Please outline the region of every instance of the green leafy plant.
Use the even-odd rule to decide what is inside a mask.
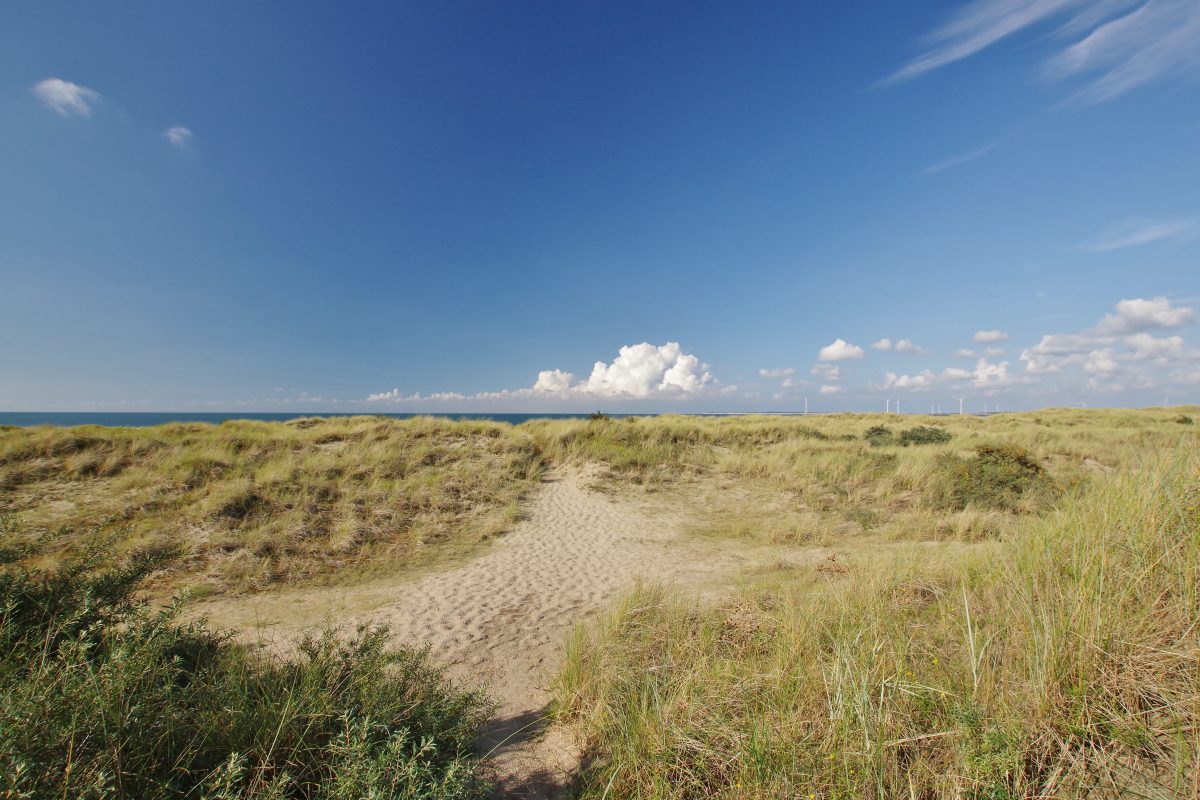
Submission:
[[[475,800],[485,795],[471,743],[487,709],[481,695],[453,690],[421,651],[392,646],[385,628],[363,628],[347,638],[331,632],[304,641],[294,659],[256,656],[201,623],[180,623],[177,607],[155,612],[137,600],[136,586],[171,557],[169,552],[143,552],[114,565],[111,551],[96,543],[53,571],[33,570],[10,564],[0,575],[0,797],[144,798],[274,799],[395,798],[439,800]]]

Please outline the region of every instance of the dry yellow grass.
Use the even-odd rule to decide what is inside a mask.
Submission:
[[[902,451],[892,467],[868,477],[862,468],[873,454],[836,436],[864,426],[862,417],[826,418],[810,424],[832,439],[767,442],[758,460],[744,453],[715,451],[702,470],[734,472],[731,487],[754,475],[748,497],[712,496],[712,507],[739,514],[737,535],[774,536],[793,501],[810,505],[827,493],[883,515],[888,544],[824,527],[837,555],[814,563],[783,563],[757,571],[743,589],[713,608],[659,587],[643,587],[573,639],[557,685],[558,712],[584,729],[592,758],[581,789],[584,798],[892,798],[1192,797],[1200,795],[1200,463],[1195,430],[1174,411],[1050,412],[974,420],[941,420],[956,436],[945,448],[959,450],[980,440],[1028,447],[1063,490],[1039,508],[960,512],[938,509],[938,448]],[[981,545],[937,543],[939,519],[958,525],[965,514],[992,515],[996,538]],[[708,434],[720,440],[754,421],[721,421]],[[772,506],[746,500],[771,496],[771,487],[795,499]],[[667,492],[686,491],[677,480],[663,482]]]
[[[507,425],[484,422],[455,422],[426,418],[401,421],[362,417],[280,423],[236,422],[133,428],[100,427],[11,429],[0,433],[0,512],[15,516],[26,535],[51,537],[51,554],[76,547],[82,537],[98,533],[116,537],[119,549],[162,545],[180,550],[181,558],[158,585],[168,587],[187,586],[197,591],[254,590],[285,582],[332,576],[346,577],[421,568],[468,552],[516,521],[522,496],[537,482],[542,465],[527,439]]]

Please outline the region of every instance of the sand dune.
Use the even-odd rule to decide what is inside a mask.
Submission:
[[[431,645],[434,658],[449,665],[452,677],[466,683],[486,686],[499,705],[498,716],[485,733],[481,747],[492,752],[495,777],[504,796],[540,798],[557,797],[577,762],[568,737],[561,732],[539,730],[541,713],[548,700],[548,672],[557,666],[570,627],[640,577],[698,584],[731,564],[728,558],[697,552],[697,545],[682,539],[672,518],[648,513],[631,503],[586,490],[580,472],[552,473],[529,504],[527,518],[481,557],[453,569],[432,574],[399,589],[391,602],[352,621],[386,622],[403,642]]]

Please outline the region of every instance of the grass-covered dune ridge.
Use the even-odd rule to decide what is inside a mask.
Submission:
[[[486,792],[470,745],[487,711],[480,695],[451,689],[421,651],[391,645],[384,629],[363,629],[346,638],[330,633],[301,642],[297,656],[287,659],[251,654],[200,624],[180,624],[173,610],[154,612],[135,601],[137,583],[163,562],[161,557],[145,551],[115,563],[109,551],[88,547],[51,572],[11,566],[0,572],[0,797],[107,799],[163,798],[341,800],[370,797],[421,800],[479,800]],[[25,553],[5,536],[0,567]]]
[[[770,544],[837,544],[863,534],[880,541],[972,541],[1000,539],[1020,529],[1026,516],[1043,512],[1065,493],[1109,471],[1133,468],[1149,453],[1174,448],[1181,438],[1195,442],[1194,407],[1178,409],[1106,410],[1055,409],[989,417],[849,414],[795,417],[754,416],[709,418],[673,416],[592,422],[536,421],[525,424],[550,461],[600,462],[610,469],[606,483],[615,488],[632,484],[671,494],[674,503],[696,510],[698,532]],[[876,433],[881,426],[890,433],[884,442]],[[919,431],[938,431],[937,436],[911,434]]]
[[[865,415],[690,417],[533,421],[522,425],[423,418],[402,421],[373,417],[167,425],[150,428],[33,428],[0,430],[0,512],[19,518],[27,535],[49,539],[48,560],[70,552],[91,532],[115,535],[119,549],[171,545],[182,557],[155,584],[206,592],[256,590],[313,579],[344,581],[428,567],[468,554],[519,519],[522,501],[548,465],[587,462],[608,467],[600,487],[677,493],[668,499],[694,511],[698,532],[772,544],[832,544],[863,533],[876,540],[980,540],[1001,538],[1019,527],[1022,516],[1042,512],[1073,486],[1109,469],[1122,469],[1194,432],[1195,408],[1117,411],[1050,410],[986,418]]]
[[[462,553],[509,526],[518,517],[520,497],[536,483],[541,467],[535,449],[508,424],[424,419],[401,420],[361,417],[301,420],[285,423],[234,421],[219,425],[182,424],[143,428],[31,428],[0,431],[0,512],[18,513],[26,530],[50,535],[64,525],[73,535],[55,537],[60,550],[76,546],[74,535],[97,531],[119,533],[123,547],[171,545],[183,552],[173,570],[176,577],[197,590],[250,589],[338,572],[348,567],[392,570],[418,567]]]
[[[1140,459],[1063,496],[1048,514],[1026,518],[1018,535],[981,553],[917,545],[886,560],[866,554],[827,570],[824,564],[790,569],[707,611],[662,589],[644,587],[572,642],[558,688],[559,713],[585,727],[594,758],[582,796],[658,798],[1131,797],[1193,797],[1200,786],[1200,460],[1195,440],[1184,435],[1174,448],[1144,452]]]

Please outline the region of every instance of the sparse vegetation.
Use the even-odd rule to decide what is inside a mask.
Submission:
[[[0,637],[2,796],[361,797],[472,797],[481,789],[465,744],[482,711],[480,697],[453,692],[418,652],[391,649],[382,631],[312,639],[290,660],[246,650],[225,636],[133,602],[138,580],[149,579],[159,598],[173,588],[228,593],[334,576],[342,580],[442,563],[472,549],[519,518],[521,501],[547,465],[586,464],[595,487],[688,514],[694,533],[746,557],[748,569],[719,601],[702,603],[664,587],[644,586],[574,637],[557,684],[557,714],[586,733],[590,757],[583,798],[813,798],[847,800],[952,796],[971,798],[1191,796],[1200,777],[1200,640],[1195,622],[1200,594],[1200,458],[1191,408],[1126,411],[1053,410],[988,417],[904,418],[915,427],[893,432],[894,415],[597,418],[504,424],[368,418],[125,429],[17,429],[0,432],[0,529],[0,559],[6,563]],[[90,531],[108,535],[118,552],[97,556]]]
[[[1200,461],[1193,439],[1178,451],[1145,456],[1139,467],[1071,492],[1048,516],[1027,518],[1019,538],[979,551],[908,546],[883,557],[870,551],[787,570],[786,580],[765,581],[710,609],[660,588],[642,587],[572,641],[558,684],[558,714],[585,729],[593,758],[583,780],[583,798],[878,798],[1191,797],[1200,779],[1200,634],[1195,623],[1200,586]],[[1001,447],[983,450],[971,461],[1006,482],[1034,480],[1041,472],[1029,458]]]
[[[69,535],[55,535],[51,558],[70,552],[84,534],[120,532],[120,549],[169,546],[180,551],[181,558],[156,581],[161,585],[192,588],[198,593],[258,589],[299,580],[419,568],[466,553],[518,520],[520,499],[538,480],[542,463],[527,439],[505,424],[431,419],[395,420],[365,417],[297,420],[287,423],[232,421],[220,425],[178,424],[143,429],[90,427],[15,429],[0,434],[0,512],[19,516],[29,536],[48,536],[64,526]]]
[[[88,545],[52,572],[10,566],[0,574],[0,798],[207,798],[211,800],[385,798],[416,800],[468,800],[485,796],[470,743],[487,710],[480,695],[452,690],[421,651],[392,647],[384,629],[362,629],[346,639],[331,633],[303,641],[291,659],[250,653],[200,623],[180,624],[173,609],[153,613],[134,598],[137,585],[170,555],[143,551],[114,566],[109,550]]]

